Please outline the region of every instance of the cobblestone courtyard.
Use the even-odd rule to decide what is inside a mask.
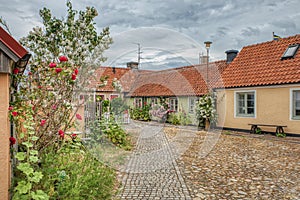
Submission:
[[[211,142],[213,148],[204,156],[200,156],[201,149],[209,136],[206,133],[197,131],[190,127],[185,127],[163,126],[162,124],[148,123],[135,123],[128,128],[128,132],[134,130],[138,133],[136,147],[126,163],[120,171],[119,179],[122,185],[119,197],[121,199],[225,199],[300,199],[300,138],[291,139],[287,138],[279,138],[269,135],[262,135],[236,134],[227,132],[218,135],[215,147]]]

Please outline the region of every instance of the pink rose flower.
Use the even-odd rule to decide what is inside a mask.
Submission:
[[[60,56],[59,59],[60,62],[64,62],[68,61],[68,58],[65,56]]]
[[[44,118],[43,121],[42,119],[40,125],[43,126],[45,125],[46,121]]]
[[[82,118],[80,114],[76,114],[76,118],[79,120],[82,120]]]
[[[60,73],[62,70],[62,68],[57,68],[55,69],[56,73]]]
[[[61,138],[64,138],[64,131],[63,130],[59,130],[58,132]]]
[[[51,68],[54,68],[58,65],[56,63],[52,62],[49,64],[50,69]]]
[[[74,74],[72,74],[72,80],[76,80],[76,75]]]
[[[14,111],[12,113],[13,116],[17,116],[18,114],[18,112]]]
[[[7,109],[11,111],[12,109],[13,111],[13,107],[11,106]]]

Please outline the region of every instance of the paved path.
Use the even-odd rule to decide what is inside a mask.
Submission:
[[[143,124],[138,127],[140,133],[135,151],[133,152],[124,168],[122,169],[123,173],[122,179],[123,189],[120,195],[120,199],[128,199],[132,200],[139,199],[149,200],[154,199],[160,199],[187,200],[191,198],[186,185],[175,160],[177,154],[171,149],[175,149],[169,143],[163,131],[163,127],[156,124],[155,126]]]

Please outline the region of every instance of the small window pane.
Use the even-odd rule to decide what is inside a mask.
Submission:
[[[286,58],[290,58],[294,57],[298,49],[299,45],[300,44],[295,44],[297,45],[290,45],[286,50],[281,58],[282,59]]]

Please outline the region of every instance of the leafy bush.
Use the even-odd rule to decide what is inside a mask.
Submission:
[[[150,106],[148,105],[144,105],[143,108],[131,108],[130,111],[130,115],[132,119],[137,120],[145,121],[149,121],[151,120],[150,113]]]
[[[41,162],[41,168],[44,176],[39,187],[48,194],[51,199],[111,199],[114,193],[115,175],[113,170],[105,166],[98,161],[89,153],[83,150],[83,147],[79,144],[68,141],[72,143],[63,145],[61,149],[55,152],[52,148],[47,149],[47,153],[42,155]]]

